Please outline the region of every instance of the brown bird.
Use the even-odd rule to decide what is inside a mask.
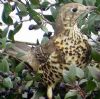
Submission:
[[[31,66],[34,70],[37,70],[43,74],[42,78],[43,84],[47,86],[47,95],[49,99],[52,99],[53,93],[52,95],[52,90],[55,86],[56,84],[62,80],[63,76],[63,71],[67,69],[68,71],[68,67],[71,65],[75,65],[81,68],[86,67],[90,59],[91,49],[90,45],[88,43],[86,36],[83,35],[77,25],[79,23],[77,23],[79,16],[81,16],[83,13],[92,11],[92,10],[96,8],[92,6],[85,6],[81,4],[77,3],[70,3],[64,5],[60,8],[59,13],[56,20],[56,25],[55,36],[47,43],[43,45],[40,45],[34,48],[32,52],[30,52],[25,55],[27,57],[22,57],[22,60],[26,60]],[[33,54],[33,55],[30,54],[34,53]]]
[[[81,33],[79,28],[77,27],[77,23],[79,16],[86,12],[89,12],[96,8],[92,6],[85,6],[81,4],[77,3],[70,3],[68,4],[64,4],[66,5],[62,6],[57,17],[56,24],[56,32],[54,38],[46,45],[44,45],[43,49],[49,50],[49,53],[45,59],[41,66],[40,64],[40,69],[42,69],[43,77],[42,79],[44,84],[47,85],[47,95],[49,99],[52,99],[52,90],[58,82],[62,80],[63,72],[66,68],[68,71],[68,67],[71,65],[75,65],[81,67],[81,68],[87,66],[88,63],[90,59],[91,49],[90,45],[89,45],[86,37]],[[45,52],[45,51],[46,50],[42,51]]]

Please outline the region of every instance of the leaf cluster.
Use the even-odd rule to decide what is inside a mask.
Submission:
[[[97,7],[96,11],[87,16],[88,15],[86,14],[80,16],[78,26],[80,27],[82,32],[86,34],[90,39],[91,37],[91,32],[92,32],[97,35],[100,30],[100,0],[55,0],[56,2],[55,4],[51,4],[49,1],[45,0],[42,3],[38,0],[25,0],[25,3],[21,0],[17,0],[12,2],[12,0],[7,0],[6,4],[1,0],[0,0],[4,7],[3,6],[2,16],[2,20],[0,20],[0,26],[5,25],[5,28],[3,29],[0,28],[0,52],[1,50],[0,57],[0,99],[5,99],[3,98],[10,99],[21,99],[25,98],[29,99],[34,96],[35,98],[33,99],[37,99],[42,96],[46,96],[46,88],[42,87],[43,86],[39,83],[41,80],[41,75],[33,72],[29,67],[29,66],[22,61],[22,62],[17,59],[10,57],[5,53],[1,52],[7,48],[12,47],[12,44],[8,42],[14,42],[14,35],[18,32],[19,32],[25,22],[28,21],[33,20],[35,23],[29,25],[28,29],[30,30],[34,30],[41,29],[45,32],[47,33],[49,31],[46,27],[47,23],[53,26],[54,28],[54,24],[60,5],[71,2],[76,2],[81,3],[85,5],[92,5]],[[93,62],[91,62],[89,66],[87,66],[84,70],[79,68],[75,66],[70,66],[69,71],[64,71],[63,76],[64,80],[62,85],[62,83],[56,86],[55,90],[54,91],[54,98],[57,99],[100,99],[100,86],[99,88],[100,82],[100,42],[95,42],[95,44],[92,48],[92,52],[91,54]],[[14,12],[15,11],[16,12],[15,16],[16,16],[20,19],[18,20],[14,21],[10,14]],[[41,12],[44,12],[48,10],[52,11],[51,12],[51,15],[46,15]],[[27,17],[28,15],[28,20],[24,20],[26,16]],[[38,13],[37,10],[41,10]],[[9,28],[13,26],[13,29]],[[47,41],[46,39],[44,42]],[[86,16],[87,17],[87,21],[86,18]]]

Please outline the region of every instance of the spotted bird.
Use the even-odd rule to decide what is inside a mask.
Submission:
[[[78,19],[83,13],[88,12],[88,13],[95,9],[95,7],[93,6],[87,6],[77,3],[69,3],[64,5],[60,8],[59,13],[56,20],[56,29],[54,38],[52,38],[52,39],[48,44],[44,45],[45,46],[40,48],[45,49],[51,50],[47,52],[50,53],[46,56],[48,57],[43,59],[45,59],[43,63],[39,66],[39,70],[41,70],[43,75],[42,80],[43,84],[47,86],[47,93],[48,99],[52,99],[53,93],[52,94],[52,89],[54,88],[56,84],[62,80],[63,72],[66,68],[67,70],[70,65],[75,65],[81,68],[87,66],[88,63],[90,59],[91,49],[90,45],[88,43],[86,36],[83,35],[80,31],[80,30],[77,25],[78,25]],[[46,54],[45,50],[44,51]],[[44,56],[45,58],[45,55]]]

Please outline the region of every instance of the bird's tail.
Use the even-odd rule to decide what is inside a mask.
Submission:
[[[15,58],[20,59],[20,60],[25,62],[29,64],[31,68],[35,71],[39,70],[38,69],[39,64],[38,63],[35,57],[34,52],[34,48],[33,48],[29,46],[28,45],[28,44],[23,43],[25,42],[14,42],[16,43],[12,44],[12,47],[8,49],[5,50],[6,53],[11,56]]]

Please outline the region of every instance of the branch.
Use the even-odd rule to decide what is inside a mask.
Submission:
[[[43,16],[43,12],[42,14],[41,12],[42,18],[45,22],[51,24],[49,25],[54,25],[54,23],[49,21],[50,20],[48,20]]]
[[[77,90],[80,95],[82,98],[82,99],[86,99],[86,94],[81,88],[78,83],[77,81],[75,84],[65,84],[67,89],[68,89],[68,88]]]
[[[76,86],[75,86],[80,95],[81,95],[82,99],[86,99],[86,94],[81,88],[78,83]]]
[[[37,46],[37,44],[35,43],[27,42],[19,41],[15,41],[15,42],[27,44],[28,45]]]
[[[47,11],[50,7],[54,6],[59,5],[59,3],[54,3],[56,4],[52,4],[46,8]]]

